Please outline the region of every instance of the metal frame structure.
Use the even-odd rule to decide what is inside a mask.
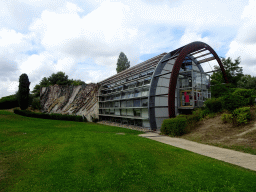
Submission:
[[[168,53],[161,54],[133,67],[119,73],[98,83],[101,87],[99,94],[99,116],[101,120],[108,120],[117,121],[123,123],[129,123],[140,126],[147,127],[152,130],[159,129],[163,120],[170,117],[174,117],[179,112],[180,95],[182,88],[177,88],[177,82],[180,76],[184,78],[184,74],[190,73],[192,79],[196,78],[201,79],[201,91],[203,91],[202,80],[209,72],[205,72],[202,67],[201,64],[214,60],[217,60],[226,83],[228,83],[224,68],[219,58],[213,49],[208,45],[202,42],[194,42],[189,44]],[[191,88],[193,97],[202,94],[198,88],[193,88],[193,83]],[[193,100],[192,106],[186,109],[191,109],[196,107]],[[196,73],[200,76],[195,77]],[[208,93],[206,89],[204,93]],[[186,107],[180,107],[184,109]]]

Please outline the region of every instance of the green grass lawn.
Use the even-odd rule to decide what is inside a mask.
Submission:
[[[86,191],[217,191],[256,191],[256,172],[251,171],[232,165],[164,144],[138,136],[141,132],[127,129],[90,123],[50,120],[32,118],[19,116],[7,111],[0,111],[0,191]],[[125,133],[125,135],[115,134],[117,133]]]

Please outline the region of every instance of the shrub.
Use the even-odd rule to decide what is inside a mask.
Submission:
[[[40,110],[41,108],[40,102],[40,98],[33,98],[33,100],[31,104],[32,108],[32,109],[36,109]]]
[[[9,95],[11,96],[2,97],[0,100],[0,109],[10,109],[15,107],[19,107],[18,100],[16,96],[17,95]]]
[[[218,98],[213,98],[206,100],[204,104],[205,104],[206,110],[210,113],[216,113],[222,110],[222,97]]]
[[[217,84],[211,87],[211,95],[213,98],[217,98],[227,95],[225,94],[229,94],[231,90],[230,91],[229,84]]]
[[[243,124],[247,124],[248,122],[251,118],[251,116],[250,107],[240,107],[242,108],[235,109],[233,112],[233,114],[234,124],[239,125]]]
[[[223,99],[223,103],[222,104],[223,108],[231,112],[237,108],[245,106],[247,103],[243,96],[236,94],[228,94],[230,95],[226,95]]]
[[[223,122],[224,123],[232,123],[233,116],[231,115],[233,114],[229,114],[225,113],[221,115],[221,119]]]
[[[162,124],[161,129],[161,133],[166,134],[164,135],[176,136],[180,136],[184,134],[185,133],[185,129],[187,125],[187,119],[183,117],[181,117],[177,118],[165,119]]]
[[[255,96],[254,97],[255,93],[255,90],[251,89],[246,89],[236,88],[234,92],[233,91],[232,95],[237,95],[242,96],[246,106],[248,105],[252,105],[254,104]]]

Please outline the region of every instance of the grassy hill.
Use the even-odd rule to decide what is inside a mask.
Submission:
[[[0,110],[0,191],[120,191],[253,191],[256,187],[256,173],[237,166],[226,163],[190,152],[138,136],[141,132],[133,130],[90,123],[52,120],[40,119],[20,116],[8,111]]]

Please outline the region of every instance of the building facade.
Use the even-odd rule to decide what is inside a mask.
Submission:
[[[150,130],[159,130],[164,119],[174,117],[178,114],[187,112],[196,108],[203,106],[205,100],[211,97],[210,88],[210,74],[214,70],[205,71],[203,65],[213,61],[218,63],[222,72],[225,82],[228,83],[223,66],[218,56],[210,46],[202,42],[194,42],[167,53],[163,53],[137,65],[121,72],[98,83],[85,86],[60,86],[56,85],[45,88],[41,88],[40,97],[42,107],[42,111],[50,113],[59,113],[66,114],[81,115],[91,121],[96,118],[100,120],[117,122],[119,123],[140,126]]]
[[[174,117],[178,114],[203,106],[205,100],[211,97],[210,88],[210,71],[204,71],[201,65],[210,61],[215,60],[218,62],[224,78],[227,84],[227,80],[224,69],[219,58],[213,49],[207,44],[200,42],[193,42],[171,52],[161,54],[135,66],[119,73],[98,83],[100,84],[99,98],[99,119],[104,120],[133,125],[140,126],[153,130],[160,129],[163,120],[170,117]]]

